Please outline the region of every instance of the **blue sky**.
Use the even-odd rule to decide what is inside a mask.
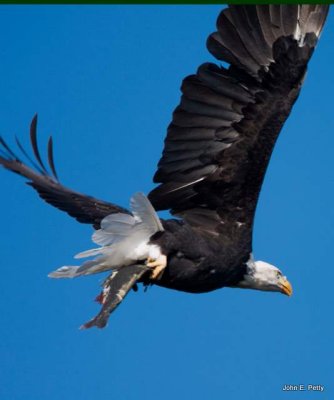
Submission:
[[[290,298],[277,294],[225,289],[202,295],[192,295],[154,287],[146,292],[132,293],[111,318],[107,329],[79,331],[78,327],[99,310],[93,300],[99,290],[100,275],[70,281],[55,281],[47,278],[47,273],[62,265],[72,263],[73,254],[91,247],[90,237],[92,230],[42,202],[20,178],[1,170],[1,254],[0,309],[2,320],[0,334],[0,398],[11,400],[136,399],[273,399],[330,399],[334,390],[332,378],[333,340],[333,177],[333,102],[334,20],[331,14],[311,63],[304,89],[279,139],[269,167],[256,218],[254,244],[255,256],[281,267],[294,286],[294,295]],[[220,6],[2,6],[0,16],[0,110],[0,131],[11,144],[15,133],[28,145],[28,128],[32,116],[38,111],[40,140],[43,147],[50,132],[54,135],[56,162],[60,179],[69,187],[126,206],[135,191],[147,192],[153,187],[152,178],[172,111],[179,101],[181,80],[204,62],[212,59],[205,47],[206,36],[213,31]],[[284,384],[325,384],[325,393],[284,393],[281,389]]]

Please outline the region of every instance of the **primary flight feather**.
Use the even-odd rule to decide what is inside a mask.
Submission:
[[[153,181],[159,184],[147,197],[139,192],[132,197],[130,210],[68,189],[59,182],[54,164],[52,138],[48,145],[48,169],[43,162],[37,144],[37,116],[33,119],[30,130],[31,142],[35,160],[31,159],[18,140],[18,147],[30,161],[31,167],[21,161],[4,140],[0,140],[0,165],[27,178],[29,183],[46,202],[66,212],[80,222],[91,224],[96,229],[92,239],[98,247],[79,253],[76,258],[93,257],[78,266],[64,266],[48,275],[54,278],[67,278],[107,271],[111,271],[98,298],[102,306],[101,313],[82,327],[105,326],[110,314],[120,303],[132,287],[136,289],[138,281],[148,285],[153,284],[186,292],[201,293],[224,287],[236,287],[278,292],[291,295],[292,286],[279,269],[263,261],[256,261],[252,254],[252,234],[255,211],[264,176],[277,138],[298,96],[305,77],[308,62],[315,48],[325,22],[329,5],[234,5],[223,10],[217,19],[217,31],[209,36],[206,46],[212,55],[230,66],[207,63],[201,65],[196,73],[185,78],[181,86],[182,95],[180,103],[175,110],[166,136],[164,149]],[[157,214],[158,210],[170,210],[178,219],[160,220]]]

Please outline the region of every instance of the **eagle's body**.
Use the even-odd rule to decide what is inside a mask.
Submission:
[[[79,254],[76,258],[95,257],[78,266],[65,266],[51,273],[50,277],[73,277],[105,271],[113,271],[105,282],[103,291],[99,299],[103,305],[101,313],[85,326],[104,326],[110,313],[136,283],[153,284],[186,292],[201,293],[224,287],[237,287],[280,292],[290,295],[292,290],[288,281],[276,267],[252,258],[252,235],[255,210],[268,163],[278,136],[298,96],[304,80],[308,62],[314,50],[325,22],[328,10],[326,5],[263,5],[259,6],[231,6],[223,10],[218,18],[216,32],[209,36],[207,43],[208,50],[219,60],[229,63],[229,67],[208,63],[201,65],[196,73],[183,80],[181,102],[175,110],[166,136],[164,150],[153,181],[159,184],[147,197],[138,193],[131,200],[131,210],[78,193],[61,185],[58,180],[54,166],[51,140],[48,148],[50,172],[46,170],[39,153],[36,136],[37,117],[31,123],[31,139],[36,161],[35,170],[22,163],[2,139],[0,163],[6,168],[28,178],[30,184],[44,200],[74,217],[80,222],[92,224],[96,230],[92,239],[99,247]],[[160,210],[170,210],[178,219],[161,221],[156,213]]]
[[[243,240],[242,232],[238,235],[225,241],[213,240],[211,236],[195,230],[188,224],[182,221],[172,220],[164,221],[164,232],[151,239],[151,242],[160,246],[163,254],[168,254],[168,266],[161,278],[155,283],[160,286],[183,291],[197,293],[206,292],[221,288],[225,286],[237,286],[247,272],[247,263],[250,259],[251,249],[250,244]]]

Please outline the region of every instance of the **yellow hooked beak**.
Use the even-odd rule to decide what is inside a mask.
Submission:
[[[291,296],[293,291],[290,282],[284,277],[280,280],[281,290],[282,288],[282,293],[286,295]]]

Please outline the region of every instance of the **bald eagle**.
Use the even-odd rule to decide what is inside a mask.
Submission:
[[[76,192],[59,183],[54,162],[52,137],[48,143],[48,167],[43,161],[37,144],[37,115],[33,118],[30,128],[30,138],[35,160],[30,157],[18,140],[17,146],[29,162],[25,164],[4,141],[0,139],[0,165],[26,178],[42,199],[83,223],[94,225],[95,232],[91,238],[97,247],[77,254],[76,258],[89,258],[78,266],[64,266],[49,274],[53,278],[69,278],[109,271],[101,292],[97,299],[102,305],[100,313],[82,327],[104,327],[107,323],[110,313],[119,305],[129,291],[137,288],[137,284],[154,285],[191,293],[202,293],[225,287],[244,288],[292,294],[291,284],[278,268],[266,262],[255,260],[252,253],[252,234],[255,210],[264,177],[276,140],[301,90],[309,60],[319,39],[328,11],[328,5],[234,5],[222,10],[217,21],[217,31],[208,36],[207,47],[210,53],[224,65],[205,63],[199,67],[196,73],[185,78],[181,86],[182,95],[168,128],[163,153],[153,180],[158,184],[147,196],[137,192],[131,199],[129,209]],[[156,213],[161,210],[169,210],[175,219],[162,220]]]

